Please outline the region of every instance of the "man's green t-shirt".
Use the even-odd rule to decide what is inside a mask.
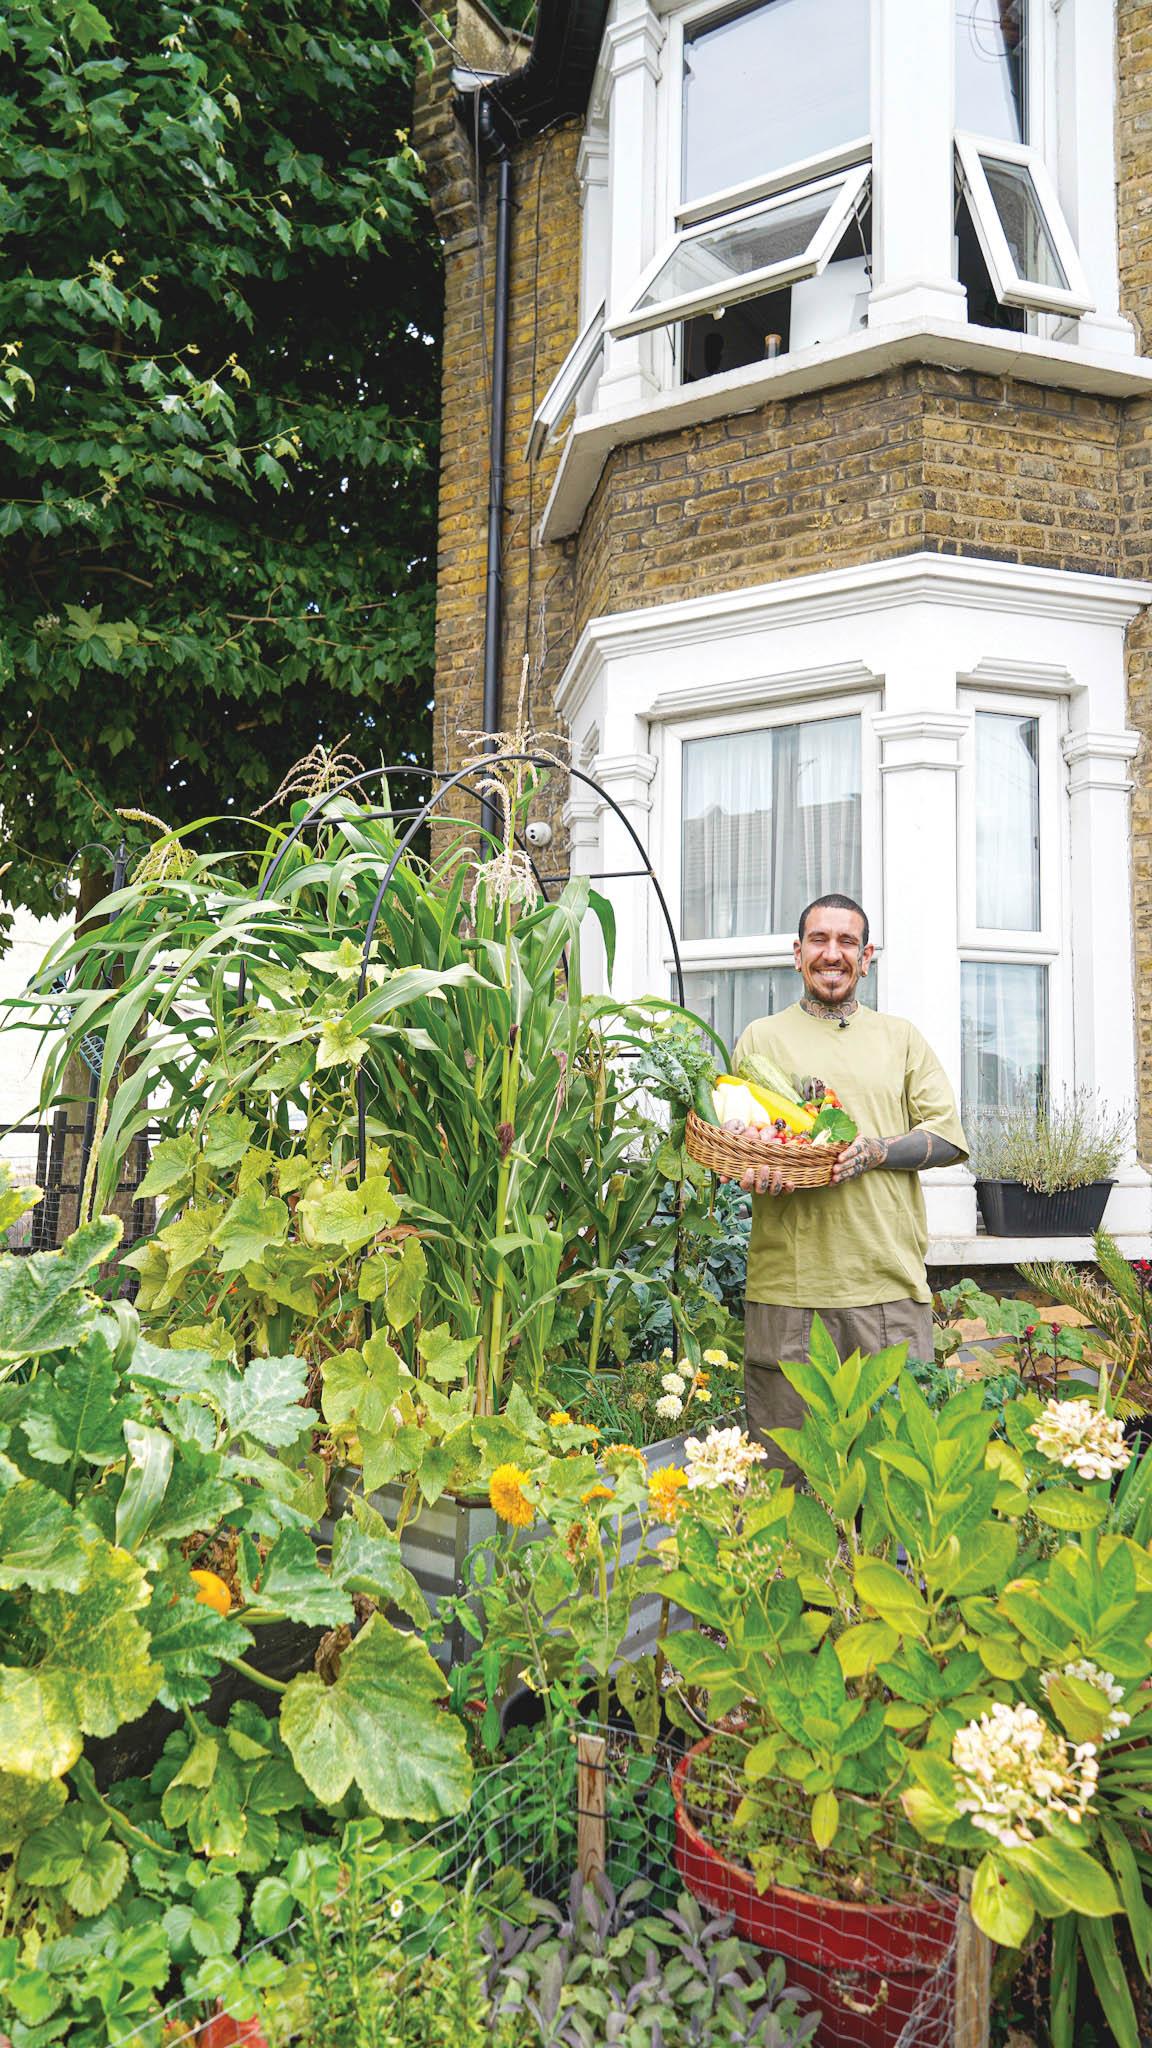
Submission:
[[[925,1272],[927,1233],[924,1198],[918,1173],[880,1168],[840,1185],[754,1198],[746,1289],[749,1301],[774,1305],[863,1307],[895,1300],[931,1300]],[[778,1014],[752,1023],[741,1036],[734,1053],[734,1069],[747,1054],[764,1054],[789,1076],[818,1076],[833,1089],[863,1135],[893,1137],[923,1127],[951,1143],[966,1158],[968,1149],[948,1080],[930,1047],[911,1022],[859,1007],[843,1030],[837,1020],[810,1016],[798,1003]]]

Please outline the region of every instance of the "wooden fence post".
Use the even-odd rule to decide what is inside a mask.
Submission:
[[[577,1806],[577,1856],[579,1875],[586,1886],[604,1873],[606,1865],[606,1784],[605,1780],[606,1742],[604,1737],[581,1733],[577,1737],[578,1777]]]
[[[961,1903],[958,1917],[955,1968],[955,1993],[952,2040],[953,2048],[989,2048],[990,2032],[992,1944],[972,1919],[969,1901],[972,1888],[972,1871],[965,1869],[960,1874]]]

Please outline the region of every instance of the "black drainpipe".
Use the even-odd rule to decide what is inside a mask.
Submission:
[[[500,670],[503,630],[503,573],[502,552],[505,500],[505,455],[510,255],[513,173],[510,155],[504,150],[497,159],[495,266],[489,438],[489,474],[482,711],[482,728],[489,737],[497,731],[500,719]],[[496,805],[486,797],[481,806],[481,828],[495,835],[501,822]],[[486,752],[494,745],[490,737],[484,742]]]

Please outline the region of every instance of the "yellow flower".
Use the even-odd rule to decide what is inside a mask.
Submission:
[[[674,1466],[664,1466],[653,1472],[649,1482],[649,1505],[658,1519],[668,1521],[673,1519],[678,1510],[678,1495],[688,1484],[686,1472]]]
[[[603,1462],[610,1465],[613,1460],[629,1458],[639,1461],[641,1465],[645,1465],[646,1461],[642,1450],[632,1444],[622,1443],[607,1447],[603,1454]]]
[[[555,1411],[548,1418],[549,1426],[555,1428],[572,1424],[572,1417],[567,1411]]]
[[[507,1463],[495,1468],[489,1482],[489,1496],[491,1504],[499,1518],[513,1526],[528,1527],[535,1519],[535,1510],[522,1491],[529,1480],[529,1474],[513,1464]]]
[[[731,1364],[727,1354],[723,1349],[714,1347],[704,1350],[702,1355],[704,1363],[715,1366],[727,1367]]]
[[[581,1504],[588,1504],[597,1500],[611,1500],[615,1497],[612,1489],[601,1484],[597,1484],[581,1495]]]

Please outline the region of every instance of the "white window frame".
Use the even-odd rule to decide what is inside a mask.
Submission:
[[[615,338],[624,338],[681,321],[820,274],[825,269],[864,197],[870,178],[870,165],[865,162],[798,186],[791,185],[725,214],[711,215],[674,234],[657,253],[639,280],[630,309],[610,321],[610,331]],[[679,247],[776,207],[782,208],[825,191],[832,195],[827,211],[804,251],[800,254],[641,309],[640,302],[658,274]]]
[[[525,450],[525,460],[532,463],[547,444],[570,406],[575,404],[604,347],[606,306],[603,297],[592,312],[557,372],[535,412]]]
[[[958,693],[958,708],[972,715],[961,743],[957,796],[958,868],[958,946],[961,965],[990,963],[1039,966],[1047,970],[1048,1087],[1058,1094],[1073,1084],[1076,1071],[1073,1016],[1070,893],[1066,883],[1070,850],[1070,819],[1062,741],[1067,728],[1067,703],[1061,698],[964,688]],[[1038,730],[1040,893],[1039,930],[1028,932],[982,928],[977,924],[976,849],[976,715],[982,712],[1037,720]]]
[[[1077,315],[1094,311],[1094,300],[1076,245],[1063,214],[1056,189],[1038,150],[1030,144],[1016,145],[957,131],[955,142],[961,185],[996,293],[1001,302],[1039,312]],[[1002,162],[1029,172],[1040,214],[1068,283],[1066,288],[1045,285],[1023,278],[1016,267],[987,179],[984,159]]]
[[[873,726],[875,696],[852,693],[811,702],[793,698],[774,707],[745,712],[725,712],[669,723],[662,731],[659,774],[663,849],[660,872],[666,879],[666,893],[678,934],[682,915],[682,837],[683,747],[687,742],[855,716],[860,724],[861,810],[861,890],[864,903],[882,907],[882,796],[878,746]],[[678,938],[684,976],[701,971],[792,967],[794,931],[734,938],[696,939]],[[882,914],[871,919],[870,938],[877,954],[869,975],[877,977],[883,945]],[[674,974],[674,957],[666,950],[661,961],[666,975]]]

